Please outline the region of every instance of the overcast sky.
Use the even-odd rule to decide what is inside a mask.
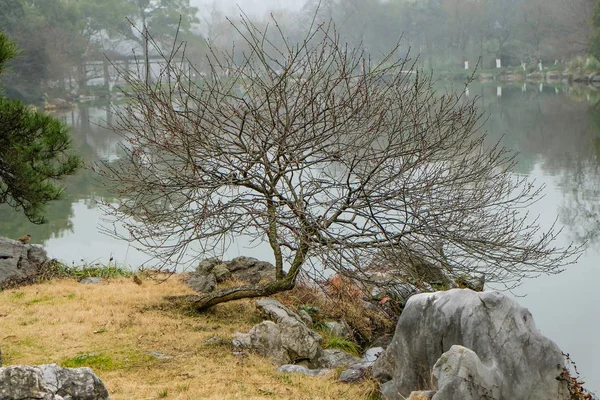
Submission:
[[[217,8],[227,14],[231,14],[235,15],[239,14],[238,5],[248,14],[251,15],[261,17],[265,15],[271,10],[284,8],[294,10],[300,10],[305,2],[304,0],[215,0],[190,0],[191,5],[197,7],[201,15],[203,11],[210,11],[215,3]]]

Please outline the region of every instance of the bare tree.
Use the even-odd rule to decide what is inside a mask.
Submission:
[[[131,103],[119,111],[118,131],[126,138],[122,160],[100,166],[100,174],[110,181],[118,202],[105,205],[115,224],[125,225],[126,235],[109,226],[111,233],[136,243],[166,263],[182,263],[196,245],[198,258],[241,235],[270,244],[276,264],[276,280],[270,283],[232,288],[201,296],[196,305],[200,309],[231,300],[269,295],[293,288],[301,271],[324,267],[342,274],[358,272],[388,250],[438,264],[451,276],[485,275],[487,281],[508,284],[542,273],[558,273],[561,267],[574,260],[574,248],[553,248],[554,230],[543,231],[523,210],[541,194],[529,181],[510,173],[515,163],[514,154],[498,145],[487,146],[480,130],[481,116],[473,102],[456,93],[435,94],[430,76],[424,76],[405,61],[390,56],[371,61],[362,51],[344,45],[331,24],[313,24],[303,43],[291,44],[275,21],[273,26],[283,46],[274,46],[268,35],[244,18],[236,27],[250,51],[243,53],[213,51],[208,57],[211,69],[199,83],[181,68],[182,60],[166,55],[167,68],[148,85],[138,78],[129,77]]]

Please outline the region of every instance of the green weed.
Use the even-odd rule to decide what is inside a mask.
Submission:
[[[23,292],[15,292],[11,294],[11,297],[16,300],[19,300],[24,298],[25,297],[25,293]]]
[[[111,357],[105,355],[99,354],[80,354],[75,357],[63,360],[64,361],[60,364],[64,367],[72,368],[87,367],[98,370],[107,371],[118,369],[119,365],[118,367]]]
[[[358,345],[352,341],[348,339],[342,337],[336,336],[331,336],[326,338],[324,344],[324,348],[333,348],[338,349],[356,356],[359,357],[360,353]]]
[[[55,298],[52,296],[43,296],[41,297],[35,298],[26,302],[25,303],[26,306],[31,306],[31,305],[47,301],[53,300]]]

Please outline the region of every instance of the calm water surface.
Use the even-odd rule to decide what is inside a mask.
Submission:
[[[514,293],[521,304],[530,309],[540,330],[554,341],[575,360],[588,388],[600,394],[600,309],[596,288],[600,286],[600,152],[600,94],[588,88],[541,86],[535,85],[502,87],[474,85],[470,88],[470,96],[481,96],[481,107],[490,115],[485,126],[492,138],[502,138],[505,145],[520,152],[517,173],[528,175],[538,183],[545,185],[545,197],[533,207],[532,212],[540,215],[542,224],[549,227],[556,219],[563,228],[562,244],[587,242],[586,251],[579,261],[560,275],[544,276],[524,282]],[[107,195],[89,170],[69,179],[64,199],[48,207],[48,224],[40,226],[31,225],[21,215],[6,207],[0,207],[0,235],[16,238],[28,232],[33,236],[33,242],[43,244],[50,256],[70,263],[107,263],[110,257],[120,264],[136,268],[151,261],[147,256],[122,242],[99,233],[102,215],[96,204],[97,200]],[[118,156],[119,137],[101,127],[112,119],[109,106],[82,107],[58,116],[73,126],[74,141],[80,155],[89,163],[95,160],[109,160]],[[223,258],[229,258],[242,254],[272,261],[267,246],[250,247],[249,243],[239,242],[231,246]]]

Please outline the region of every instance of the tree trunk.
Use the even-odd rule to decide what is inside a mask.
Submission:
[[[110,87],[110,82],[109,65],[108,61],[105,57],[103,60],[103,73],[104,81],[104,85],[108,90]]]
[[[77,68],[77,76],[78,94],[82,94],[88,92],[86,91],[87,87],[87,68],[86,61],[82,60],[78,63]]]
[[[281,292],[293,289],[295,286],[295,280],[287,279],[277,280],[265,285],[246,286],[224,289],[216,292],[203,295],[194,298],[194,302],[196,309],[200,311],[205,310],[215,305],[222,303],[241,299],[268,296]]]

